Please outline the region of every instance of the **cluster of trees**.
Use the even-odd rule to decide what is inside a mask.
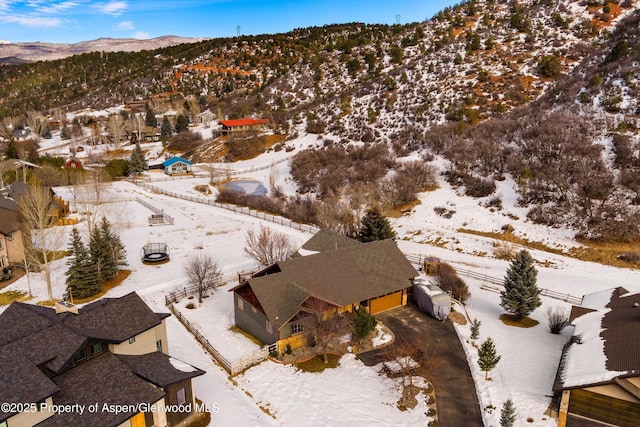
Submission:
[[[68,293],[71,298],[87,298],[100,292],[104,283],[116,277],[120,266],[126,265],[126,254],[125,249],[119,237],[112,229],[110,222],[103,216],[99,226],[95,226],[90,233],[88,246],[83,242],[82,237],[77,229],[73,229],[69,249],[71,256],[67,262],[68,268],[65,274]]]
[[[504,179],[506,172],[516,180],[522,204],[531,205],[529,218],[538,223],[555,226],[571,223],[584,236],[616,241],[630,241],[640,235],[636,209],[629,204],[629,199],[637,195],[639,173],[632,155],[635,146],[623,134],[613,136],[616,163],[623,173],[618,174],[606,163],[602,153],[603,147],[596,143],[593,124],[584,117],[570,112],[547,113],[538,111],[535,106],[522,109],[502,118],[494,119],[472,126],[449,124],[430,129],[425,136],[425,147],[450,159],[450,166],[446,173],[447,180],[454,186],[464,186],[466,194],[475,197],[488,197],[496,191],[495,181]]]

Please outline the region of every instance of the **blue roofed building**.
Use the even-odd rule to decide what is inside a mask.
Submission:
[[[192,163],[187,160],[177,156],[175,156],[163,162],[163,167],[164,173],[169,175],[180,174],[187,174],[192,173]]]

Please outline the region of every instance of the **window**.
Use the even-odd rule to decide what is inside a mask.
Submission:
[[[157,351],[162,352],[162,340],[157,340],[156,343]]]
[[[91,355],[94,355],[101,352],[102,350],[102,344],[100,343],[96,343],[91,345],[91,350],[90,348]]]
[[[177,400],[178,405],[184,405],[186,401],[185,389],[183,388],[181,389],[179,389],[176,394]]]
[[[128,342],[130,343],[128,344],[132,344],[135,343],[136,340],[134,335],[133,337],[129,338]]]
[[[86,359],[87,357],[86,351],[85,349],[81,349],[74,357],[74,362],[77,363],[78,363]]]
[[[268,320],[266,320],[266,329],[269,334],[273,334],[273,331],[271,322]]]
[[[305,331],[302,323],[292,323],[291,326],[291,333],[292,335],[299,334]]]
[[[3,256],[1,257],[0,258],[0,267],[4,267],[5,265],[5,257]]]
[[[257,311],[258,311],[256,307],[252,305],[252,309],[253,313],[257,313]]]
[[[244,311],[244,302],[239,296],[237,300],[237,305],[240,311]]]
[[[0,251],[3,247],[3,240],[4,239],[0,238]]]
[[[7,421],[3,421],[1,422],[0,423],[0,427],[8,427]]]

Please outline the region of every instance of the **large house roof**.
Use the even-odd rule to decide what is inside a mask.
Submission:
[[[257,298],[267,317],[275,328],[279,329],[299,311],[303,303],[311,296],[339,306],[344,306],[402,290],[411,286],[411,280],[418,275],[416,271],[391,239],[365,243],[278,262],[276,266],[279,272],[249,279],[234,290],[249,286]]]
[[[37,402],[59,391],[62,386],[56,381],[58,377],[64,377],[74,354],[91,340],[119,343],[161,323],[162,319],[170,315],[154,313],[134,292],[119,298],[107,298],[90,304],[78,310],[78,315],[69,312],[57,314],[54,309],[30,304],[14,302],[0,315],[0,383],[0,402]],[[85,369],[82,363],[82,370],[78,367],[69,370],[71,376],[80,375],[80,371]],[[0,412],[0,420],[6,419],[9,414]],[[109,370],[103,370],[102,373],[109,372],[109,376],[114,374]],[[81,425],[71,422],[63,425]],[[108,425],[101,422],[92,425]],[[91,366],[92,359],[85,364]],[[62,395],[67,395],[70,391],[65,391]]]
[[[617,378],[640,376],[640,293],[630,293],[622,287],[585,295],[581,307],[572,310],[573,323],[575,327],[574,334],[570,342],[564,348],[554,387],[555,391],[615,382]]]
[[[266,119],[253,119],[243,118],[245,119],[222,120],[218,122],[224,126],[230,128],[232,127],[251,126],[256,125],[267,124],[270,122]]]

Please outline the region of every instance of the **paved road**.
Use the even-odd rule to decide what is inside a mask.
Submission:
[[[436,391],[436,402],[439,425],[443,427],[466,427],[483,426],[482,418],[475,388],[464,351],[451,321],[441,322],[419,311],[413,303],[375,316],[393,331],[396,336],[394,345],[405,342],[415,346],[424,353],[424,366],[416,374],[425,377],[432,382]],[[389,350],[384,348],[360,354],[359,358],[367,365],[374,365],[388,359]]]

